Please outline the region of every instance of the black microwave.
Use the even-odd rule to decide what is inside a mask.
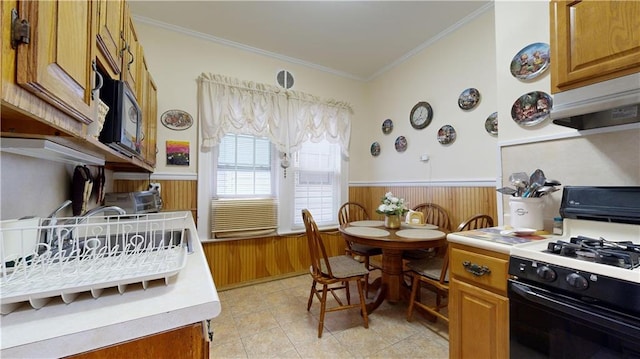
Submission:
[[[102,100],[109,108],[99,139],[102,142],[122,153],[129,156],[139,156],[142,138],[141,130],[142,120],[142,112],[140,107],[137,102],[133,93],[125,82],[116,80],[106,79],[100,92],[100,96]]]

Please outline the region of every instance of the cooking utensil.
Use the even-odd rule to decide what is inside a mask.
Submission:
[[[559,186],[562,184],[558,181],[553,179],[546,179],[544,186]]]
[[[525,191],[522,195],[523,198],[532,197],[534,197],[534,194],[539,185],[537,182],[534,182],[527,187]]]
[[[508,195],[513,195],[517,193],[517,190],[513,188],[509,187],[501,187],[503,188],[499,188],[496,190],[500,193]]]
[[[529,186],[531,186],[535,183],[537,183],[538,187],[543,187],[546,181],[546,178],[543,171],[541,169],[537,169],[531,174],[529,182]]]
[[[541,197],[548,194],[552,193],[559,190],[559,188],[552,186],[544,186],[536,189],[534,197]]]
[[[509,177],[511,184],[517,188],[517,196],[522,196],[525,190],[529,185],[529,176],[524,172],[518,172],[516,173],[512,173]]]

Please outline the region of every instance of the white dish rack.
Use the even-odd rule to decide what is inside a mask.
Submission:
[[[0,311],[2,315],[8,314],[26,302],[36,309],[43,307],[51,298],[60,296],[65,303],[72,303],[80,293],[90,291],[94,298],[99,297],[105,288],[117,287],[120,294],[124,293],[127,285],[141,282],[145,290],[149,281],[164,278],[167,286],[170,278],[186,266],[188,247],[188,213],[174,213],[151,214],[80,218],[58,218],[55,224],[49,224],[47,219],[42,219],[37,227],[0,226],[0,257],[2,261],[0,271]],[[8,240],[20,242],[17,251],[15,244],[8,246]]]

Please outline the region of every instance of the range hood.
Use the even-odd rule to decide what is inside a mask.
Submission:
[[[4,137],[0,139],[0,151],[7,152],[32,157],[77,165],[82,164],[103,166],[105,162],[104,158],[97,157],[89,154],[83,153],[74,149],[58,144],[48,140],[40,139],[10,138]]]
[[[640,122],[640,72],[630,75],[554,94],[553,105],[550,116],[554,124],[583,130],[627,124]]]

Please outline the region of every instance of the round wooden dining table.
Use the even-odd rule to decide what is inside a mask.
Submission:
[[[373,301],[367,305],[367,312],[371,313],[386,300],[392,303],[398,302],[401,298],[402,287],[404,283],[403,278],[403,266],[402,253],[406,250],[435,248],[446,246],[446,233],[429,224],[423,226],[403,224],[397,229],[384,228],[384,221],[376,221],[367,220],[347,223],[340,226],[339,230],[345,240],[366,245],[382,248],[382,275],[370,286],[378,289]]]

